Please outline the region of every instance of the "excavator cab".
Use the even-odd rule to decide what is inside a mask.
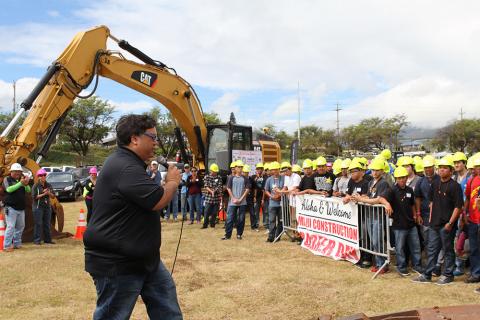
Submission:
[[[232,150],[253,150],[252,139],[252,127],[239,125],[230,123],[217,125],[207,125],[207,144],[206,169],[213,163],[216,163],[219,167],[220,171],[219,173],[222,177],[226,177],[230,172],[230,168],[229,166],[232,161]]]

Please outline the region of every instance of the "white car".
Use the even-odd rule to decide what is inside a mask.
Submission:
[[[62,168],[58,167],[42,167],[42,169],[44,169],[47,173],[47,177],[50,173],[55,172],[62,172]]]

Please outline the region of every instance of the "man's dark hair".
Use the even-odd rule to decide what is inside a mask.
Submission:
[[[136,135],[138,136],[144,133],[148,129],[156,127],[156,122],[151,116],[147,115],[142,115],[130,114],[121,117],[117,123],[116,128],[116,135],[117,145],[121,147],[130,144],[132,135]]]

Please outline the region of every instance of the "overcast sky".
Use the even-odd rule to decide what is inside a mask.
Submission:
[[[195,87],[205,110],[218,112],[225,121],[233,110],[238,122],[259,127],[271,122],[283,130],[294,131],[297,119],[297,84],[300,83],[302,125],[314,124],[334,129],[336,116],[334,109],[337,102],[341,104],[340,122],[342,127],[369,116],[391,116],[404,112],[414,126],[438,127],[460,117],[460,107],[467,117],[478,117],[480,108],[480,1],[201,1],[134,1],[129,0],[89,1],[3,1],[0,15],[0,106],[3,112],[12,108],[12,81],[17,80],[17,100],[22,99],[77,32],[105,23],[117,38],[125,39],[151,56],[173,67]],[[117,107],[119,113],[143,111],[159,103],[109,80],[102,80],[97,94]],[[120,49],[110,42],[111,49]]]

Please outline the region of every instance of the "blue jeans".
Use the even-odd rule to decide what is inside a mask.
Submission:
[[[170,274],[160,260],[157,270],[150,273],[121,275],[113,276],[96,276],[92,275],[96,289],[97,295],[97,303],[93,318],[95,320],[105,319],[112,320],[117,320],[129,319],[139,295],[141,295],[142,299],[145,304],[149,318],[152,319],[183,319],[181,311],[178,303],[175,284]]]
[[[259,220],[261,205],[261,199],[260,201],[256,201],[254,204],[254,209],[255,223],[253,227],[254,229],[258,229],[259,225]]]
[[[479,241],[480,239],[478,234],[479,230],[479,225],[471,222],[469,222],[467,226],[468,236],[470,248],[470,256],[471,272],[471,276],[478,278],[480,278],[480,254]]]
[[[237,206],[229,205],[227,211],[227,220],[225,228],[225,237],[230,238],[232,234],[234,221],[234,216],[238,215],[237,216],[237,221],[236,225],[237,231],[237,235],[241,236],[243,234],[245,222],[245,215],[246,207],[245,205]]]
[[[268,199],[264,201],[264,204],[262,210],[262,214],[263,226],[267,229],[269,229],[269,218],[268,211],[269,201]]]
[[[268,239],[270,240],[274,240],[283,230],[282,222],[281,218],[281,207],[271,207],[271,205],[268,209],[269,217],[269,234]]]
[[[421,256],[420,243],[417,229],[415,226],[410,229],[400,230],[394,229],[396,244],[395,249],[396,253],[397,269],[402,271],[406,271],[408,267],[406,261],[405,247],[407,243],[412,257],[412,262],[413,268],[417,270],[421,270]]]
[[[210,203],[206,203],[204,209],[204,218],[203,227],[207,227],[209,222],[211,227],[215,227],[216,219],[219,208],[219,204],[217,202],[216,204]]]
[[[367,231],[370,237],[373,247],[373,251],[380,253],[385,249],[382,245],[385,240],[383,236],[385,233],[385,227],[379,218],[373,217],[373,213],[372,216],[367,216]],[[385,263],[386,259],[381,256],[375,255],[375,265],[380,268]]]
[[[187,200],[188,194],[186,193],[181,193],[181,207],[182,217],[184,221],[186,219],[187,211]]]
[[[168,207],[167,206],[166,216],[165,214],[166,219],[169,219],[170,217],[170,212],[172,208],[173,219],[177,219],[178,211],[178,191],[176,191],[173,196],[171,201]]]
[[[9,248],[13,246],[17,248],[21,247],[22,243],[22,235],[25,225],[25,214],[24,210],[16,210],[11,207],[5,207],[5,212],[6,228],[4,242],[4,248]]]
[[[449,232],[447,232],[443,227],[439,229],[430,228],[429,233],[427,253],[427,265],[424,273],[426,277],[430,279],[433,272],[437,263],[438,257],[440,252],[443,248],[444,254],[444,269],[442,275],[453,278],[453,273],[455,266],[455,259],[454,244],[455,230],[454,229]]]
[[[194,221],[194,216],[195,210],[197,213],[196,218],[197,222],[201,220],[201,212],[202,214],[201,207],[201,193],[197,193],[199,194],[189,195],[188,198],[188,202],[190,210],[190,221]]]
[[[51,236],[51,232],[50,228],[51,222],[51,206],[45,207],[40,206],[37,208],[33,208],[34,227],[33,242],[36,243],[41,243],[42,234],[43,232],[43,240],[47,243],[52,241]]]

